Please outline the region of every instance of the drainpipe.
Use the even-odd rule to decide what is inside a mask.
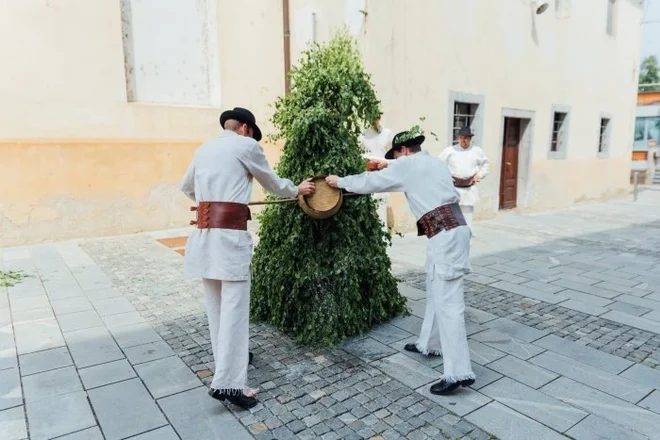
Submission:
[[[291,67],[290,35],[290,21],[289,4],[289,0],[283,0],[283,39],[284,61],[285,89],[285,95],[288,95],[290,92],[290,80],[289,75]]]

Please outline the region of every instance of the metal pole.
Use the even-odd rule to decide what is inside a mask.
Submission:
[[[633,191],[633,199],[635,202],[638,198],[638,188],[639,172],[634,172],[633,179],[633,186],[634,184]]]

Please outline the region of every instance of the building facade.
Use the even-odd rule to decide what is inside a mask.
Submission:
[[[435,155],[452,142],[456,128],[469,123],[491,161],[491,174],[480,185],[481,199],[476,218],[494,217],[503,205],[528,212],[564,207],[578,201],[605,198],[627,193],[635,115],[642,8],[639,0],[551,0],[545,13],[535,14],[536,3],[526,0],[125,0],[0,0],[0,167],[0,244],[5,246],[67,238],[106,235],[185,226],[191,217],[177,185],[197,144],[217,133],[220,110],[238,105],[252,108],[268,134],[273,101],[286,91],[286,71],[310,41],[323,41],[345,26],[356,38],[383,105],[385,124],[396,132],[408,128],[425,115],[424,128],[439,135],[440,141],[430,138],[425,145]],[[400,231],[412,230],[414,223],[400,194],[391,198],[391,226]],[[277,161],[280,145],[263,144],[271,161]]]
[[[658,140],[660,137],[660,92],[656,91],[639,92],[638,93],[632,159],[632,180],[636,174],[639,183],[651,184],[655,183],[660,185],[660,175],[657,171],[660,166],[658,159]]]

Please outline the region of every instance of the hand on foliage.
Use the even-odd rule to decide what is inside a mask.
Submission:
[[[325,178],[327,184],[332,187],[334,188],[338,188],[338,181],[339,177],[335,175],[330,175]]]
[[[372,159],[368,161],[367,166],[367,170],[370,171],[374,171],[381,170],[387,167],[388,165],[387,161],[386,160],[378,159]]]
[[[480,181],[480,177],[478,175],[474,175],[472,180],[473,180],[474,183],[476,183]]]
[[[305,180],[298,185],[298,195],[308,195],[313,193],[315,189],[314,184],[311,178]]]

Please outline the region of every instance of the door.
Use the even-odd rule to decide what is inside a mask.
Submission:
[[[502,158],[501,178],[500,187],[500,209],[512,209],[516,207],[518,178],[518,165],[519,149],[521,134],[521,119],[515,118],[505,118]]]

